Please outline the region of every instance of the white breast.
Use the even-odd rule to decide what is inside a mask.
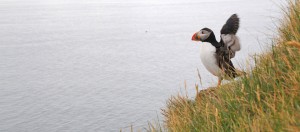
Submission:
[[[207,70],[211,73],[216,76],[220,76],[220,69],[217,63],[216,57],[215,56],[216,52],[216,48],[212,45],[209,43],[204,43],[200,44],[200,57],[203,64]]]

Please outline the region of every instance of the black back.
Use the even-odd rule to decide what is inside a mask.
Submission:
[[[236,70],[235,72],[235,68],[231,60],[229,59],[231,59],[229,55],[230,55],[229,50],[228,50],[224,47],[219,47],[221,48],[217,48],[216,53],[217,62],[220,69],[222,69],[222,70],[225,74],[231,78],[235,78],[237,75]]]

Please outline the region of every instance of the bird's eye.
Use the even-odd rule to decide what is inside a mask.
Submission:
[[[204,34],[204,31],[201,31],[202,34]]]

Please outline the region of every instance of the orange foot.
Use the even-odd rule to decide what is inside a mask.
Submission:
[[[218,86],[216,87],[220,87],[222,79],[219,79],[218,82]]]

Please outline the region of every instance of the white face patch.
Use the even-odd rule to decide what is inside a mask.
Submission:
[[[206,40],[209,36],[210,36],[211,32],[204,30],[200,30],[197,34],[197,35],[200,39],[202,41]]]

